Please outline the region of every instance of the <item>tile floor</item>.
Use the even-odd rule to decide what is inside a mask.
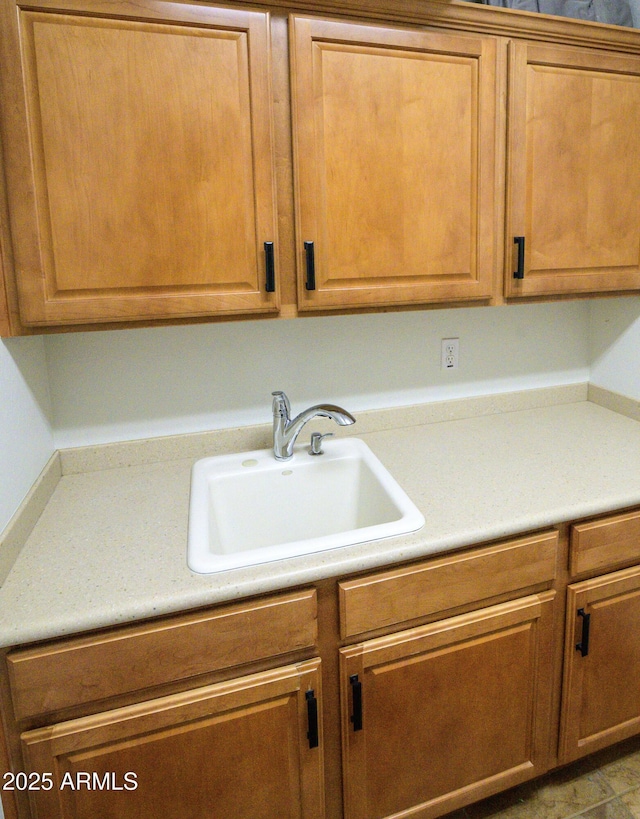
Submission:
[[[640,736],[540,778],[534,783],[527,783],[448,815],[445,819],[640,819]]]

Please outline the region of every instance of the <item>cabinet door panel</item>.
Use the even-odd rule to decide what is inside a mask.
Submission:
[[[379,819],[396,815],[433,817],[543,772],[548,762],[550,679],[550,628],[553,593],[524,598],[341,650],[346,816],[350,819]],[[362,730],[353,730],[354,697],[350,688],[355,675],[362,687]]]
[[[147,819],[209,819],[213,816],[260,819],[321,819],[324,813],[319,659],[295,665],[24,733],[21,742],[31,771],[53,771],[54,788],[31,793],[33,816],[42,819]],[[306,691],[313,690],[318,702],[320,745],[310,749]]]
[[[21,143],[17,120],[10,136],[9,195],[15,214],[16,259],[21,312],[26,323],[79,322],[277,309],[276,296],[265,292],[264,241],[276,241],[269,90],[268,14],[204,9],[150,1],[135,14],[161,20],[132,19],[115,4],[111,17],[44,11],[19,10],[28,142]]]
[[[637,638],[640,619],[640,567],[629,569],[571,585],[567,592],[567,621],[561,733],[560,744],[561,761],[569,761],[640,732],[640,645]],[[577,646],[583,645],[586,634],[584,616],[577,615],[580,609],[589,617],[588,652],[584,657]]]
[[[640,287],[640,132],[637,126],[640,116],[640,59],[550,46],[511,43],[510,58],[509,206],[508,210],[506,292],[510,296],[633,289]],[[514,236],[525,236],[524,279],[514,278]]]
[[[299,304],[302,309],[455,299],[486,299],[491,295],[494,253],[494,185],[496,44],[493,40],[292,17],[292,41],[295,161],[297,185],[297,231],[299,270],[305,271],[304,241],[314,241],[316,288],[307,290],[304,272],[299,277]]]

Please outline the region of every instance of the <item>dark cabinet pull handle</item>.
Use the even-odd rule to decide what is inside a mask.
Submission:
[[[306,694],[308,725],[307,737],[309,742],[309,747],[310,749],[318,747],[319,743],[318,722],[318,711],[317,698],[315,697],[314,690],[308,690]]]
[[[356,731],[362,730],[363,725],[362,718],[362,684],[357,675],[350,675],[349,680],[352,691],[352,702],[353,712],[350,720],[353,724],[353,730]]]
[[[265,288],[266,292],[275,292],[275,274],[274,251],[274,242],[264,242],[266,277],[266,284]]]
[[[305,241],[304,246],[306,258],[306,290],[316,290],[315,273],[314,241]]]
[[[513,275],[515,279],[524,279],[525,251],[525,236],[514,236],[514,242],[518,247],[517,264],[517,268]]]
[[[580,651],[582,657],[587,656],[589,651],[590,620],[591,614],[585,612],[584,608],[579,608],[577,611],[577,615],[583,619],[582,628],[582,637],[580,642],[576,644],[576,650]]]

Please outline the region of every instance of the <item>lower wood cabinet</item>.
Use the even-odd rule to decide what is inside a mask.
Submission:
[[[347,647],[340,652],[345,811],[346,819],[377,819],[394,816],[437,817],[457,807],[516,784],[546,770],[548,763],[552,654],[552,612],[554,592],[544,592]]]
[[[572,584],[567,589],[567,622],[565,646],[565,669],[563,689],[562,725],[560,743],[560,761],[568,762],[640,732],[640,642],[638,638],[640,619],[640,566],[631,568]]]
[[[0,700],[5,743],[0,745],[0,767],[16,776],[16,790],[2,793],[7,819],[395,819],[434,819],[640,732],[640,567],[637,554],[638,510],[526,535],[349,578],[322,580],[312,587],[11,650],[2,657]]]
[[[321,819],[324,815],[324,799],[320,660],[312,660],[49,726],[21,734],[24,759],[30,772],[50,772],[52,787],[30,792],[32,817],[42,819],[199,819],[246,817],[253,819]]]

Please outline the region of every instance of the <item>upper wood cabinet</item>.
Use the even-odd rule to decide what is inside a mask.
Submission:
[[[305,17],[290,17],[298,284],[298,307],[305,310],[480,299],[491,297],[495,255],[495,213],[496,41],[489,38],[341,22]]]
[[[400,11],[390,0],[373,0],[380,22],[359,19],[367,12],[351,0],[340,11],[354,19],[325,19],[265,0],[272,12],[169,0],[36,0],[8,0],[0,4],[0,189],[0,332],[9,334],[74,325],[182,320],[208,316],[296,315],[318,311],[475,303],[640,290],[640,36],[637,32],[461,4],[451,6],[430,0]]]
[[[505,290],[508,297],[629,290],[640,287],[640,82],[640,58],[592,50],[523,42],[510,42],[510,57],[507,212]],[[515,236],[525,239],[520,279],[513,276],[518,266]]]
[[[1,25],[5,27],[3,137],[11,227],[21,319],[25,324],[40,325],[278,311],[278,295],[269,291],[265,242],[277,245],[271,115],[269,14],[151,0],[133,4],[112,0],[107,6],[81,0],[44,1],[26,8],[3,2]]]

